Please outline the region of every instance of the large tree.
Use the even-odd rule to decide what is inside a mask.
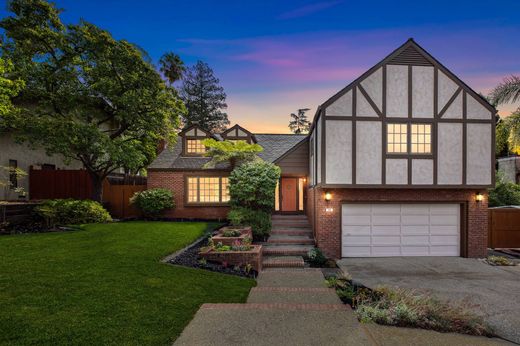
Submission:
[[[183,119],[184,125],[189,126],[195,123],[212,132],[220,132],[226,129],[229,124],[228,116],[223,110],[227,109],[226,96],[223,87],[219,85],[219,79],[215,77],[212,69],[204,62],[198,61],[195,65],[186,70],[180,90],[180,95],[186,106],[187,110],[187,114]]]
[[[184,63],[178,55],[172,52],[167,52],[161,57],[159,62],[160,66],[160,70],[163,74],[171,87],[174,83],[182,78],[184,73],[186,69]]]
[[[121,167],[128,171],[135,171],[147,165],[156,155],[156,146],[159,140],[166,139],[170,143],[174,141],[179,117],[185,110],[174,89],[167,87],[153,66],[143,58],[142,50],[127,41],[114,39],[110,33],[84,21],[76,25],[64,25],[60,19],[60,11],[54,5],[42,0],[13,0],[8,4],[12,15],[0,22],[6,36],[2,54],[14,62],[13,78],[24,80],[27,84],[15,101],[20,110],[18,115],[9,119],[11,128],[19,139],[44,148],[51,154],[61,154],[68,160],[80,160],[91,177],[93,188],[92,199],[100,201],[102,197],[102,182],[107,175]]]
[[[308,132],[310,127],[310,123],[307,119],[307,117],[306,112],[310,110],[307,108],[302,108],[304,109],[299,109],[298,108],[297,113],[291,113],[291,119],[288,126],[293,133],[298,134],[306,133]]]
[[[504,118],[497,126],[497,142],[503,146],[497,147],[497,149],[502,149],[502,152],[511,152],[516,154],[520,154],[520,108],[519,108],[509,116]],[[492,91],[489,97],[490,102],[495,105],[510,103],[514,103],[520,100],[520,77],[513,75],[505,79],[496,87]],[[507,137],[507,146],[502,145],[504,137]]]

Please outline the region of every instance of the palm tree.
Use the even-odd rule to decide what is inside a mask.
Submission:
[[[520,77],[512,75],[512,76],[504,78],[503,82],[493,89],[490,96],[492,104],[496,104],[513,103],[520,100]]]
[[[184,73],[186,69],[184,63],[178,55],[172,52],[167,52],[161,57],[159,62],[160,64],[160,70],[166,78],[170,85],[179,80],[182,79]]]

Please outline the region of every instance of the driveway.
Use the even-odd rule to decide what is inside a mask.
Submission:
[[[428,291],[440,299],[454,301],[465,301],[470,303],[468,307],[484,317],[487,322],[495,331],[498,336],[520,344],[520,266],[510,267],[495,267],[484,263],[479,260],[454,257],[394,257],[392,258],[349,258],[338,261],[338,265],[345,271],[351,274],[354,280],[368,287],[374,287],[381,285],[404,287]]]

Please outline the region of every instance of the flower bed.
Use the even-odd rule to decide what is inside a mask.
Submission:
[[[252,230],[250,226],[239,227],[241,226],[227,226],[221,228],[216,235],[211,238],[215,244],[220,243],[231,246],[238,241],[242,243],[246,238],[253,239]]]
[[[234,250],[229,246],[223,245],[224,249],[223,251],[216,247],[210,247],[202,248],[200,254],[201,257],[208,261],[221,263],[226,266],[237,266],[241,267],[250,265],[252,269],[258,272],[262,269],[262,245],[249,245],[249,250]]]

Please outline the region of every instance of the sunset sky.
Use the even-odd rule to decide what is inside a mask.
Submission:
[[[220,0],[216,1],[130,0],[57,0],[57,5],[65,10],[63,17],[66,22],[75,22],[82,18],[110,31],[117,38],[126,39],[144,48],[156,62],[165,51],[175,51],[189,66],[200,59],[211,65],[227,94],[228,112],[231,123],[238,123],[254,132],[288,133],[289,114],[299,108],[312,108],[308,115],[312,118],[316,107],[412,36],[415,40],[476,91],[486,94],[505,77],[514,74],[520,75],[520,25],[518,21],[520,1],[412,1],[408,3],[395,1],[265,1],[243,1]],[[519,105],[500,107],[500,114],[507,115]]]

